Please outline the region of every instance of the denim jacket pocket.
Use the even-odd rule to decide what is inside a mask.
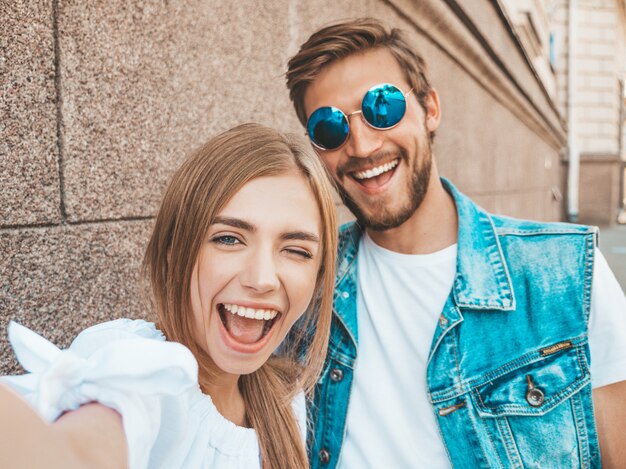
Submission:
[[[515,467],[550,467],[555,468],[594,467],[599,460],[598,454],[592,454],[596,439],[593,421],[590,375],[585,352],[586,343],[574,345],[572,341],[567,341],[537,350],[484,375],[472,387],[471,394],[476,412],[489,436],[495,451],[499,454],[504,466]]]
[[[502,415],[539,416],[544,415],[577,392],[590,382],[590,375],[582,346],[572,346],[568,349],[546,356],[541,356],[541,350],[527,355],[516,361],[487,374],[483,383],[473,387],[472,393],[479,414],[483,417],[497,417]]]

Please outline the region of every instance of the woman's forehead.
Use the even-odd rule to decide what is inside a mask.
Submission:
[[[315,195],[308,180],[300,173],[294,171],[285,174],[255,178],[242,186],[226,204],[218,214],[218,218],[222,217],[242,219],[251,224],[259,227],[307,230],[319,234],[321,230],[321,221],[320,212]]]

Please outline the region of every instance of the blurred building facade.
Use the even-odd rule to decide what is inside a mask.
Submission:
[[[64,347],[81,328],[114,317],[152,317],[139,284],[139,266],[166,181],[188,153],[216,133],[241,122],[256,121],[303,134],[290,104],[283,77],[288,59],[314,30],[327,23],[352,17],[372,16],[405,31],[412,45],[425,57],[443,107],[443,120],[433,147],[439,171],[488,210],[513,216],[543,220],[561,220],[565,218],[569,153],[568,116],[573,116],[581,162],[580,219],[587,213],[611,214],[615,205],[614,194],[619,174],[623,122],[617,113],[618,79],[623,78],[624,5],[616,0],[577,1],[579,33],[588,21],[600,32],[601,45],[580,34],[575,75],[568,74],[567,27],[571,2],[480,0],[242,0],[225,2],[220,0],[71,2],[66,0],[0,0],[0,319],[0,373],[17,370],[4,337],[9,319],[20,321]],[[588,94],[567,100],[568,76],[576,78],[575,87]],[[585,186],[607,195],[586,202]],[[342,221],[350,216],[338,203]],[[568,103],[574,103],[576,113],[567,113]]]
[[[625,100],[624,83],[626,72],[626,2],[622,0],[504,0],[503,4],[518,36],[545,89],[557,106],[560,114],[566,123],[568,139],[564,161],[568,167],[566,208],[569,220],[609,226],[619,220],[626,223],[624,213],[624,164],[626,157],[624,138],[626,131],[624,105]]]

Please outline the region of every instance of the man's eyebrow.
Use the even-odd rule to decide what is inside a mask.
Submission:
[[[281,238],[285,240],[300,240],[309,241],[317,243],[321,242],[320,241],[319,236],[311,232],[301,231],[294,231],[292,232],[288,232],[281,235]]]
[[[253,225],[243,220],[236,218],[219,216],[214,219],[212,224],[222,224],[230,226],[252,232],[256,231],[256,227]]]

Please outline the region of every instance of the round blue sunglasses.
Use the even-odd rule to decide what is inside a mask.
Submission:
[[[413,91],[412,87],[407,93],[403,93],[399,88],[391,84],[383,83],[371,87],[365,94],[362,100],[361,109],[347,115],[338,108],[331,106],[320,107],[313,112],[308,119],[306,125],[307,133],[313,145],[321,150],[335,150],[342,146],[347,140],[350,132],[349,117],[355,114],[361,113],[366,123],[374,129],[385,130],[395,127],[405,115],[406,109],[406,97]]]

